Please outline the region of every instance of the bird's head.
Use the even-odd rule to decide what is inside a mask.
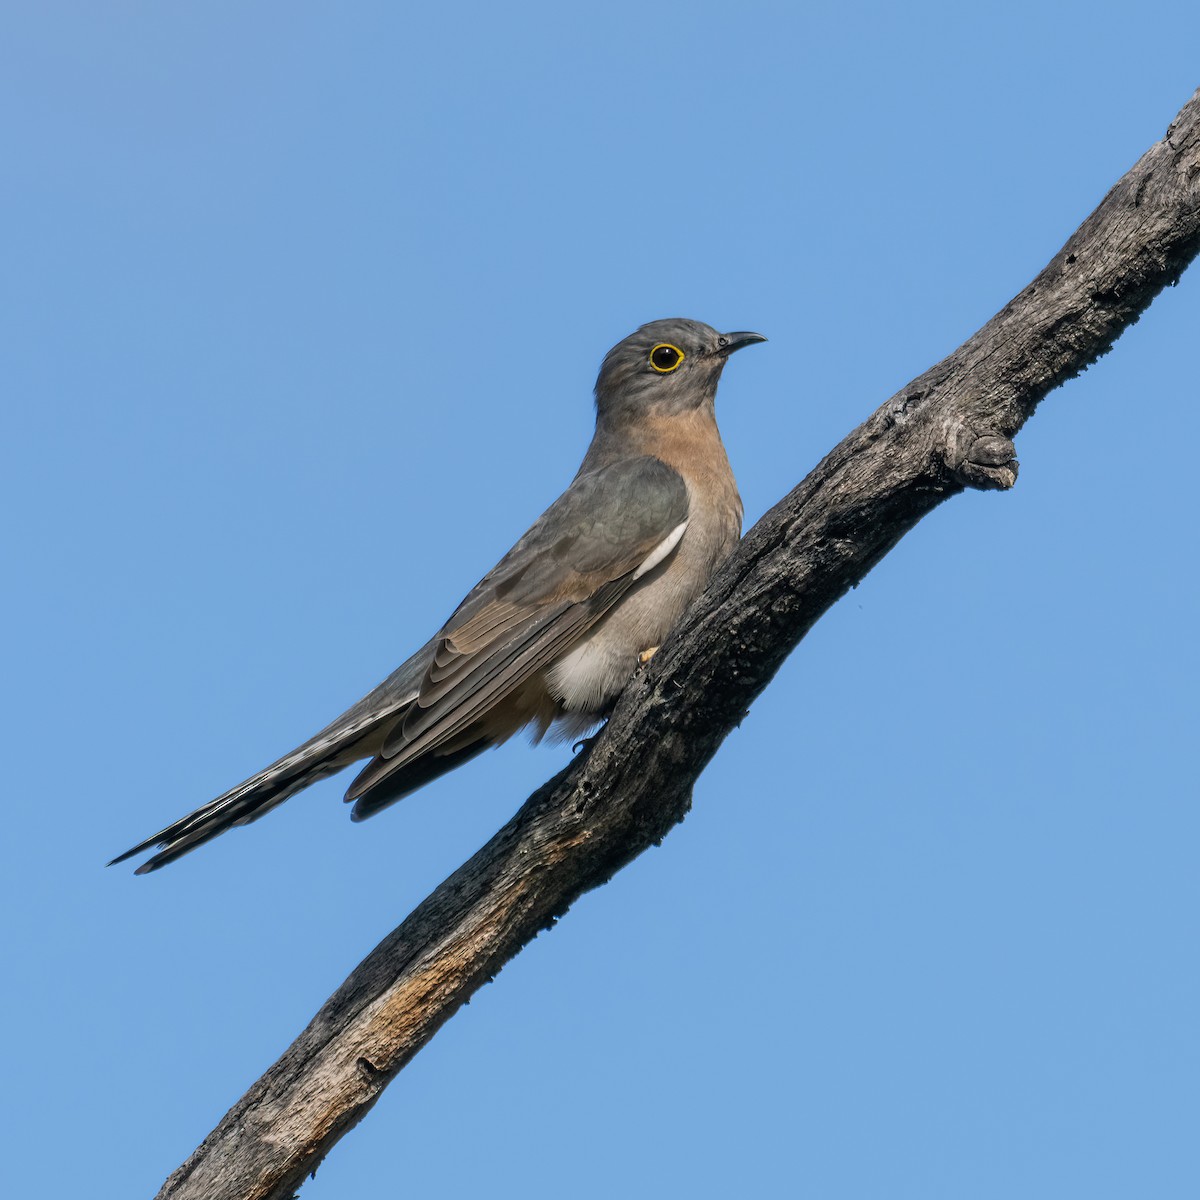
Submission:
[[[767,340],[761,334],[749,332],[720,333],[704,323],[682,318],[670,318],[647,323],[611,349],[602,363],[595,389],[598,417],[616,421],[648,415],[670,415],[713,404],[718,381],[728,356],[739,348]]]

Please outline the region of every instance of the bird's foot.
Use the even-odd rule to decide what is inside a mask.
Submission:
[[[653,646],[640,652],[638,659],[639,666],[643,667],[648,664],[655,654],[661,648],[658,646]]]

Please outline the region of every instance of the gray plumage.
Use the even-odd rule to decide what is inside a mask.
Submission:
[[[360,760],[369,760],[346,792],[359,821],[528,725],[539,738],[552,728],[570,738],[600,722],[644,656],[653,652],[740,538],[742,506],[714,418],[717,383],[730,352],[765,339],[754,333],[721,334],[698,321],[672,319],[648,323],[612,349],[602,363],[595,391],[597,417],[594,438],[571,485],[466,597],[436,636],[363,699],[308,741],[257,774],[119,856],[114,864],[156,846],[138,874],[159,868],[232,826],[256,819],[310,784]]]

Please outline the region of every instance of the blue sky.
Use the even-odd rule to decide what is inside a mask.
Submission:
[[[1188,4],[528,5],[62,4],[49,1],[0,14],[0,121],[5,149],[3,500],[13,581],[4,594],[9,863],[3,877],[8,973],[4,1194],[151,1195],[370,948],[564,763],[568,750],[509,744],[361,827],[350,825],[335,779],[147,880],[103,862],[304,739],[407,656],[570,478],[590,435],[590,387],[603,352],[644,320],[679,314],[771,337],[727,370],[718,411],[751,522],[887,395],[954,348],[1029,280],[1199,85],[1200,10]],[[1011,495],[966,495],[937,510],[816,627],[703,776],[686,824],[539,938],[437,1036],[302,1191],[307,1200],[373,1194],[537,1196],[1106,1197],[1196,1195],[1199,1045],[1195,488],[1190,463],[1200,278],[1193,270],[1087,374],[1051,396],[1018,440],[1022,477]]]

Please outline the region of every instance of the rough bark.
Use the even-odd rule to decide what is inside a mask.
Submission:
[[[358,966],[285,1053],[230,1111],[194,1154],[163,1185],[159,1197],[254,1200],[289,1197],[340,1137],[364,1116],[386,1085],[465,1001],[582,893],[603,883],[686,816],[698,774],[811,625],[933,507],[968,487],[1011,488],[1018,472],[1011,440],[1047,393],[1104,354],[1165,285],[1173,284],[1200,248],[1200,95],[1197,91],[1157,144],[1122,178],[1036,279],[959,349],[901,390],[844,439],[798,486],[757,524],[647,669],[629,685],[605,730],[569,767],[540,788],[494,838],[438,888]]]

